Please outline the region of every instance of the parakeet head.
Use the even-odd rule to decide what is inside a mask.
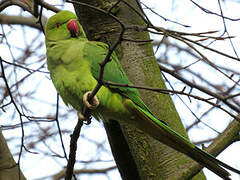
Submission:
[[[46,40],[53,41],[62,40],[72,38],[77,38],[79,37],[86,38],[86,36],[81,25],[79,23],[76,15],[69,11],[62,11],[58,13],[49,18],[47,22],[45,30],[46,34]]]

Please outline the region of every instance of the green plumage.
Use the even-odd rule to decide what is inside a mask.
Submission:
[[[77,111],[81,111],[83,106],[83,95],[88,91],[92,91],[96,85],[100,69],[99,63],[104,60],[108,52],[108,47],[105,43],[92,41],[88,41],[80,24],[77,24],[79,31],[75,31],[75,33],[69,30],[70,20],[78,18],[74,14],[68,11],[63,11],[49,18],[46,27],[46,36],[47,58],[48,69],[49,69],[52,80],[57,90],[61,96],[65,104],[73,106]],[[225,179],[228,179],[229,173],[220,166],[236,171],[227,165],[217,160],[209,154],[203,151],[191,143],[186,139],[171,129],[153,116],[151,112],[143,102],[137,89],[133,88],[120,87],[116,86],[102,86],[96,96],[97,96],[100,102],[99,107],[92,112],[94,117],[99,120],[100,119],[107,121],[111,119],[117,120],[121,119],[136,126],[161,142],[185,154],[209,169]],[[120,63],[119,62],[115,53],[113,53],[111,57],[112,61],[105,66],[103,80],[124,84],[131,84]]]

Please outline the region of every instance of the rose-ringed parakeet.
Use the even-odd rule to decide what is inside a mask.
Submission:
[[[81,111],[83,107],[83,97],[88,92],[93,90],[97,84],[97,81],[100,69],[99,63],[103,61],[108,53],[108,45],[102,42],[88,41],[82,27],[77,20],[77,16],[68,11],[62,11],[48,19],[46,26],[46,36],[47,62],[50,75],[54,85],[65,103],[71,106],[78,111]],[[101,119],[105,121],[112,120],[121,120],[134,125],[156,139],[180,152],[185,154],[191,158],[212,171],[224,179],[228,179],[229,174],[222,166],[238,173],[240,172],[232,168],[196,146],[156,118],[142,100],[137,89],[124,87],[103,85],[97,93],[96,96],[100,103],[96,109],[92,111],[92,115],[97,119]],[[112,61],[106,64],[104,71],[103,80],[123,84],[131,84],[118,59],[114,51],[111,56]]]

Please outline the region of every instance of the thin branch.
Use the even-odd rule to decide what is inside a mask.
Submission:
[[[6,77],[4,68],[2,59],[0,56],[0,62],[2,73],[2,77],[5,83],[5,85],[8,91],[9,97],[10,95],[11,102],[14,106],[16,110],[18,113],[21,125],[21,143],[18,159],[18,163],[17,161],[18,167],[18,176],[20,180],[21,176],[20,163],[21,158],[24,145],[24,130],[23,123],[22,114],[19,109],[12,95],[11,91],[9,87],[8,82]]]
[[[233,18],[222,16],[222,14],[219,14],[209,10],[201,6],[192,0],[189,0],[200,9],[206,13],[218,16],[219,17],[223,17],[221,18],[227,19],[233,21],[239,21],[240,19],[240,18],[234,18],[236,19]]]
[[[33,2],[28,0],[29,1],[21,0],[2,0],[4,1],[0,2],[0,12],[7,8],[7,7],[12,6],[14,5],[19,7],[23,9],[25,11],[27,11],[33,15],[36,15],[36,12],[35,13],[34,9],[36,10],[37,6],[40,5],[47,9],[48,10],[50,10],[57,13],[58,12],[62,10],[55,7],[54,6],[47,3],[43,0],[34,0],[35,2],[38,1],[38,4],[33,4]],[[36,17],[38,17],[37,15]]]
[[[26,3],[31,1],[26,1],[26,2],[23,0],[2,0],[4,1],[0,2],[0,12],[7,8],[7,7],[15,5],[22,8],[24,11],[27,11],[31,13],[32,12],[31,8],[31,4],[28,4]]]
[[[182,35],[186,34],[186,33],[175,31],[165,29],[161,27],[157,27],[153,26],[154,27],[150,27],[147,31],[154,34],[159,34],[161,35],[166,34],[164,35],[169,36],[180,41],[185,42],[183,43],[189,42],[194,44],[198,46],[213,52],[221,55],[231,59],[239,61],[239,58],[235,57],[230,55],[217,50],[201,44],[201,43],[195,41],[190,39],[183,36]],[[153,29],[157,31],[157,32],[150,30]]]
[[[33,16],[37,17],[35,18],[39,17],[39,9],[38,11],[39,0],[33,0]]]
[[[56,13],[61,11],[62,10],[48,3],[43,0],[39,0],[39,5],[40,5],[48,10],[50,10]]]
[[[198,117],[191,109],[179,95],[179,94],[176,93],[177,96],[181,101],[187,108],[191,113],[197,120],[197,122],[200,122],[207,127],[213,131],[219,134],[221,133],[219,132],[215,129],[201,120],[202,119]],[[168,83],[173,91],[175,91],[173,87],[170,82],[169,82],[164,74],[162,74],[165,79]],[[188,131],[188,128],[186,128],[186,131]],[[190,91],[189,94],[191,93]]]
[[[0,24],[17,25],[24,25],[41,30],[41,29],[40,25],[35,22],[36,20],[35,18],[31,17],[16,16],[12,16],[1,14],[0,15]]]
[[[41,65],[40,67],[35,70],[35,69],[28,68],[19,64],[9,62],[5,60],[2,59],[0,60],[7,64],[15,66],[19,68],[20,68],[24,69],[30,73],[38,72],[48,74],[50,73],[47,71],[42,71],[38,69],[40,69],[46,64]]]
[[[108,172],[109,171],[113,170],[117,168],[116,166],[112,166],[110,167],[99,169],[82,169],[74,170],[74,174],[80,174],[78,175],[85,174],[104,174]],[[66,172],[65,168],[64,170],[61,171],[55,175],[51,176],[53,179],[54,180],[59,180],[65,176]]]
[[[165,94],[172,94],[170,93],[184,95],[207,103],[222,110],[232,117],[236,119],[236,120],[240,122],[240,118],[237,116],[226,110],[225,108],[221,107],[221,105],[214,103],[208,100],[214,99],[212,98],[208,98],[208,99],[200,97],[200,96],[193,95],[188,93],[183,92],[185,91],[180,91],[164,89],[157,88],[151,87],[139,86],[135,85],[127,84],[114,83],[109,81],[103,81],[103,84],[113,86],[126,87],[131,88],[135,88],[139,89],[148,90],[155,92],[159,92]],[[220,98],[223,102],[225,101],[224,98]],[[216,94],[215,96],[221,96]],[[237,111],[239,111],[238,109]]]
[[[175,24],[180,25],[187,28],[190,27],[192,26],[182,24],[182,23],[177,22],[164,17],[158,13],[153,10],[153,9],[149,7],[145,4],[142,2],[141,3],[145,8],[153,13],[161,18],[165,21],[167,22],[167,21]]]
[[[225,104],[232,109],[238,113],[240,113],[240,112],[239,108],[228,102],[225,96],[224,96],[214,93],[207,89],[199,85],[197,85],[191,82],[179,75],[175,72],[168,69],[163,66],[159,65],[160,69],[170,74],[176,78],[180,80],[191,87],[195,88],[215,98],[222,101]],[[236,117],[231,115],[231,116],[235,118]],[[236,118],[236,119],[240,119],[238,118]],[[219,105],[218,106],[219,108]]]
[[[56,120],[55,118],[56,121],[59,134],[61,144],[65,159],[68,161],[68,159],[65,148],[64,144],[61,130],[59,120],[58,116],[59,118],[59,95],[57,92],[57,96],[56,111]]]
[[[65,180],[71,180],[73,175],[74,163],[75,165],[76,159],[77,143],[77,141],[80,135],[81,129],[83,125],[83,121],[78,120],[73,132],[71,136],[70,145],[70,150],[68,164],[67,164]],[[74,177],[76,180],[75,176]]]

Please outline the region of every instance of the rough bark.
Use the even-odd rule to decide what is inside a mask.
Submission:
[[[113,135],[120,129],[115,129],[117,126],[109,128],[110,124],[106,125],[108,135],[116,161],[123,179],[132,179],[131,176],[125,176],[128,170],[137,171],[141,179],[189,179],[200,171],[201,167],[184,155],[166,146],[133,127],[126,125],[122,126],[121,130],[129,147],[114,148],[114,143],[110,141],[118,142],[123,139]],[[153,86],[154,87],[165,88],[164,82],[154,56],[151,43],[137,43],[129,41],[123,41],[116,51],[121,62],[128,76],[133,83],[137,85]],[[84,6],[74,5],[81,23],[86,32],[89,39],[104,41],[110,44],[114,44],[119,36],[120,28],[119,24],[110,17],[93,9]],[[183,135],[187,137],[186,133],[177,112],[169,95],[165,95],[148,91],[140,91],[144,101],[158,118],[168,123],[169,126]],[[120,3],[120,9],[116,16],[126,25],[144,25],[144,23],[138,15],[124,3]],[[130,30],[124,36],[124,38],[136,40],[149,40],[149,35],[145,32],[138,32],[134,30]],[[77,0],[80,2],[86,3],[99,8],[108,9],[110,1],[101,0]],[[121,153],[126,151],[129,150],[128,156],[123,156],[122,161],[128,161],[128,157],[133,159],[135,163],[134,165],[124,166],[119,167],[121,163],[118,163],[118,159],[115,155],[121,156]],[[133,6],[137,11],[141,13],[135,0],[128,0],[127,2]],[[205,179],[203,173],[199,173],[196,178],[199,179]]]
[[[26,179],[19,168],[19,167],[16,163],[8,147],[5,139],[2,133],[2,131],[0,128],[0,180],[19,180],[19,174],[21,180],[25,180]]]

